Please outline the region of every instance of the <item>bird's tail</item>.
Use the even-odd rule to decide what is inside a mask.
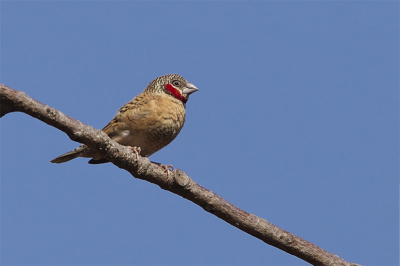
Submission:
[[[87,152],[88,148],[86,145],[82,145],[74,150],[61,155],[50,161],[52,163],[58,163],[56,164],[63,163],[69,161],[78,157],[82,157],[84,155],[83,153]]]

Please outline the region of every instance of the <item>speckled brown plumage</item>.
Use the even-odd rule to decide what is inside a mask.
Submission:
[[[185,109],[186,103],[190,94],[198,90],[194,85],[188,82],[182,77],[175,74],[160,77],[152,81],[143,92],[119,109],[117,114],[102,130],[108,134],[110,138],[123,145],[134,147],[140,147],[142,156],[149,156],[156,152],[170,143],[178,135],[184,124],[185,120]],[[84,144],[76,149],[60,156],[50,161],[53,163],[62,163],[78,157],[94,158],[88,163],[99,163],[108,162],[101,155],[96,153]]]

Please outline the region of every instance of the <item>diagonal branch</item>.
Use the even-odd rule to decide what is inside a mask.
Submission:
[[[223,220],[245,232],[271,245],[314,265],[332,265],[355,266],[359,264],[347,262],[336,255],[328,252],[309,242],[282,229],[255,215],[246,212],[233,205],[213,192],[206,189],[196,183],[182,171],[178,169],[171,172],[156,164],[150,162],[148,158],[139,156],[136,160],[136,155],[127,147],[119,144],[109,138],[104,132],[82,123],[70,117],[55,109],[41,103],[31,98],[21,91],[17,91],[0,84],[1,117],[8,113],[17,111],[25,113],[46,123],[66,133],[71,140],[83,143],[98,151],[107,159],[117,166],[127,171],[137,178],[145,180],[158,185],[162,188],[189,200]]]

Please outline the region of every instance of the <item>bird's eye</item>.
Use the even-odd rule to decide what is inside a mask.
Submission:
[[[175,86],[179,86],[180,84],[180,82],[178,81],[174,81],[171,83]]]

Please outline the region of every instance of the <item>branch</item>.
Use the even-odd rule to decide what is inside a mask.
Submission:
[[[233,205],[213,192],[206,189],[196,183],[182,171],[178,169],[166,172],[164,168],[154,163],[150,162],[148,158],[139,156],[139,158],[126,146],[120,145],[108,137],[104,132],[82,123],[70,117],[55,109],[41,103],[31,98],[21,91],[17,91],[0,84],[1,107],[0,118],[8,113],[17,111],[25,113],[46,123],[66,133],[71,140],[86,144],[96,150],[115,165],[127,171],[137,178],[159,185],[162,189],[167,190],[191,201],[221,219],[243,231],[271,245],[314,265],[332,265],[355,266],[359,264],[347,262],[336,255],[328,252],[309,242],[286,231],[253,214],[248,213]]]

